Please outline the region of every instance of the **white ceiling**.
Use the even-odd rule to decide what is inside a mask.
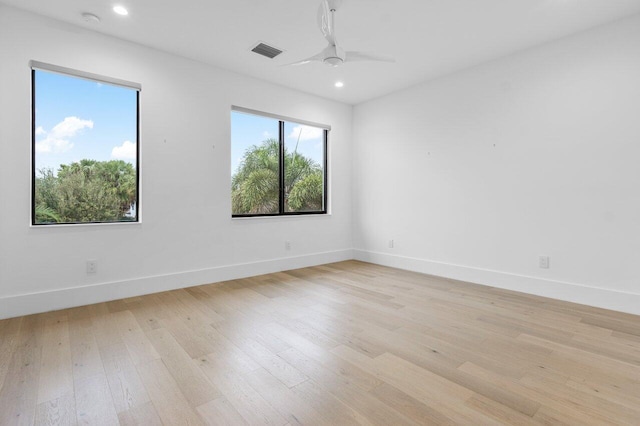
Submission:
[[[395,56],[396,63],[351,62],[335,69],[317,62],[297,67],[279,66],[314,55],[327,45],[317,26],[316,15],[320,0],[108,0],[0,0],[5,4],[75,24],[87,28],[292,88],[351,104],[355,104],[477,64],[640,12],[640,0],[345,0],[336,15],[336,32],[341,46],[346,50],[370,51]],[[285,50],[283,54],[272,60],[248,51],[258,40]],[[99,24],[86,23],[81,16],[81,12],[91,12],[102,18]],[[114,4],[121,4],[129,8],[129,17],[114,15],[111,9]],[[345,87],[336,90],[333,83],[338,80],[344,81]]]

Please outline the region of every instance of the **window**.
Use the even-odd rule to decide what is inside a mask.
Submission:
[[[32,61],[32,225],[139,222],[139,85],[131,83]]]
[[[328,126],[294,120],[234,107],[231,113],[232,167],[232,213],[233,217],[252,216],[293,215],[327,213],[327,142]]]

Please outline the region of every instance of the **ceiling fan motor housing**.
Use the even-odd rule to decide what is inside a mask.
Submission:
[[[344,61],[340,58],[336,56],[330,56],[332,57],[328,57],[324,58],[323,63],[329,66],[334,67],[341,65]]]
[[[345,52],[339,47],[335,45],[329,45],[322,52],[323,56],[322,61],[325,64],[329,66],[334,67],[341,65],[344,61],[345,57]]]

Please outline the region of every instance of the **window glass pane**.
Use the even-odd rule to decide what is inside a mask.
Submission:
[[[284,128],[285,154],[285,212],[307,212],[324,210],[324,172],[325,138],[323,129],[295,123],[285,122]]]
[[[34,179],[33,224],[115,222],[138,221],[138,92],[132,89],[35,69],[33,76],[34,80]]]
[[[278,214],[279,207],[279,120],[232,111],[231,116],[232,166],[232,211],[233,215],[254,214]]]

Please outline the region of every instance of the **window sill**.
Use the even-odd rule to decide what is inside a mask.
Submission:
[[[240,221],[262,219],[283,219],[290,220],[294,218],[302,219],[305,218],[316,218],[314,219],[330,217],[332,213],[310,213],[308,214],[302,214],[284,215],[246,216],[241,216],[231,217],[232,221],[238,220]]]
[[[142,221],[138,221],[126,222],[117,222],[95,223],[63,223],[37,224],[31,224],[28,226],[32,229],[53,229],[70,228],[74,228],[81,227],[79,228],[90,227],[102,227],[127,226],[142,225]]]

